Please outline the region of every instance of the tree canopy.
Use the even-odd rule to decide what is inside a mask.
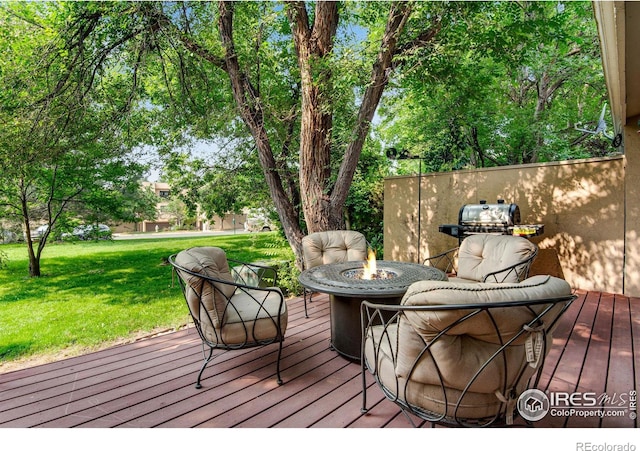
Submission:
[[[128,217],[135,193],[140,190],[139,181],[145,170],[137,161],[132,149],[138,142],[137,115],[131,111],[127,92],[121,88],[131,83],[129,76],[115,70],[105,73],[89,73],[65,51],[73,40],[64,44],[56,38],[64,27],[65,18],[57,3],[29,4],[16,3],[0,10],[0,25],[3,35],[0,41],[0,51],[3,55],[0,68],[0,82],[3,88],[0,94],[0,151],[0,217],[22,223],[30,260],[30,275],[40,276],[40,256],[56,225],[76,215],[95,222],[106,217],[115,219]],[[34,244],[33,225],[44,223],[48,226]],[[89,76],[95,80],[87,82]]]
[[[441,32],[438,50],[428,55],[416,56],[410,63],[412,68],[396,79],[396,83],[383,107],[383,139],[391,145],[423,158],[429,171],[518,164],[605,155],[615,151],[609,139],[601,135],[585,136],[573,126],[580,121],[592,129],[607,97],[600,57],[597,32],[590,2],[479,2],[456,18]]]
[[[137,173],[130,150],[143,143],[155,148],[165,163],[164,175],[191,208],[197,204],[210,215],[265,203],[267,196],[279,215],[284,233],[297,257],[301,257],[301,238],[308,232],[353,226],[373,234],[381,230],[382,179],[391,165],[384,153],[390,146],[421,158],[427,171],[545,161],[605,154],[611,150],[609,139],[575,130],[577,122],[586,127],[598,116],[606,97],[595,24],[589,2],[224,2],[127,2],[12,3],[4,5],[2,49],[20,55],[2,62],[14,65],[0,74],[13,93],[2,96],[4,123],[16,123],[0,131],[5,156],[33,149],[18,166],[60,171],[61,166],[76,169],[62,177],[66,183],[90,173],[92,179],[72,186],[114,187],[121,169]],[[195,158],[184,153],[197,142],[214,143],[215,153]],[[117,198],[85,195],[82,202],[116,206]],[[68,158],[85,157],[85,166]],[[19,198],[16,189],[7,198]]]

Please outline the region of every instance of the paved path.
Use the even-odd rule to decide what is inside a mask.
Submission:
[[[191,231],[169,231],[155,232],[133,233],[113,233],[113,239],[116,240],[139,239],[162,238],[191,237],[217,236],[219,235],[248,234],[242,229],[237,229],[235,230]]]

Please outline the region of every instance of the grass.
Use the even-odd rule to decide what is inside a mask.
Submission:
[[[182,327],[189,321],[188,312],[177,281],[172,284],[172,271],[166,260],[169,255],[193,246],[218,246],[226,251],[228,258],[244,261],[273,260],[292,260],[292,253],[287,243],[275,233],[260,233],[191,238],[166,238],[47,244],[40,262],[43,276],[36,278],[28,277],[28,259],[25,245],[1,245],[0,249],[8,256],[8,265],[0,271],[0,363],[52,354],[64,350],[70,355],[152,331]]]

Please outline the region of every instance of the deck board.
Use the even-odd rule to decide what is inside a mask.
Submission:
[[[0,427],[81,428],[184,428],[404,428],[413,426],[392,402],[387,400],[368,373],[366,377],[368,413],[362,415],[362,383],[360,366],[341,357],[329,347],[329,296],[316,294],[309,305],[309,318],[304,317],[302,298],[288,300],[290,316],[281,364],[284,385],[278,386],[275,379],[276,345],[223,353],[205,370],[202,390],[195,389],[195,380],[202,361],[200,341],[194,329],[190,328],[35,367],[0,374]],[[598,292],[578,292],[579,296],[559,322],[538,388],[548,391],[587,391],[610,396],[636,390],[639,382],[640,348],[640,299]],[[548,416],[533,425],[539,427],[636,428],[638,422],[629,418],[553,418]],[[430,423],[412,418],[420,427],[432,427]]]
[[[597,300],[598,306],[589,337],[584,360],[578,376],[578,383],[576,387],[568,392],[587,393],[605,393],[606,386],[607,366],[601,363],[608,361],[611,332],[611,325],[613,309],[613,296],[607,297],[601,294]],[[587,427],[591,428],[599,426],[600,420],[598,416],[581,417],[577,416],[568,416],[565,424],[570,427]],[[590,400],[586,401],[579,396],[576,402],[590,404]],[[570,409],[573,405],[567,400],[565,409]],[[590,413],[596,414],[598,409],[589,409]]]
[[[605,392],[610,399],[610,405],[628,406],[630,387],[634,387],[635,378],[632,354],[633,350],[632,342],[631,319],[629,307],[629,297],[615,295],[613,318],[621,318],[617,323],[612,322],[612,328],[610,350],[608,358],[608,371]],[[606,417],[602,419],[601,427],[635,427],[635,420],[626,416],[615,420],[610,417]]]

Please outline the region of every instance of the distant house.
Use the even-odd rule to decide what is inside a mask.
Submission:
[[[143,181],[142,186],[152,190],[158,198],[157,207],[157,216],[155,220],[145,220],[136,224],[129,223],[120,225],[116,228],[116,232],[159,232],[176,227],[176,218],[174,214],[168,210],[172,192],[170,184],[162,182],[155,182]],[[238,215],[228,214],[223,218],[215,217],[210,221],[204,214],[198,213],[195,226],[195,229],[204,231],[211,230],[232,230],[235,228],[242,228],[246,219],[246,215]]]
[[[138,232],[152,232],[166,230],[170,228],[173,224],[173,216],[168,212],[167,207],[168,207],[171,193],[171,189],[169,183],[159,182],[150,182],[146,181],[142,182],[143,188],[151,188],[158,197],[157,209],[158,213],[156,219],[152,221],[145,220],[138,224]]]

